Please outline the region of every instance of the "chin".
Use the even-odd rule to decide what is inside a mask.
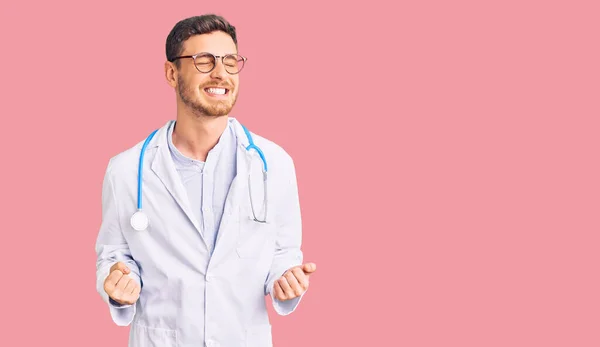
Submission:
[[[227,108],[229,109],[225,109],[213,110],[215,111],[211,112],[211,116],[216,117],[221,117],[229,115],[231,111],[231,108]]]
[[[228,105],[209,105],[211,106],[205,105],[200,106],[196,109],[198,110],[210,117],[215,117],[215,118],[219,117],[226,116],[229,114],[232,109],[233,108]]]

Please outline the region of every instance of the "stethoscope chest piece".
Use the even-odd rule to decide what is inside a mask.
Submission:
[[[130,220],[132,228],[137,231],[142,231],[147,229],[149,223],[147,215],[143,212],[141,211],[137,211],[137,212],[133,214]]]

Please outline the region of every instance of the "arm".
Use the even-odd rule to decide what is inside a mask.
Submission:
[[[120,228],[118,211],[111,174],[111,163],[110,161],[104,177],[102,192],[102,220],[95,248],[97,256],[96,267],[96,288],[102,299],[108,304],[111,316],[116,325],[125,326],[129,325],[132,321],[136,311],[135,305],[122,305],[113,300],[109,297],[104,288],[105,280],[109,274],[111,266],[120,261],[127,265],[130,270],[129,276],[141,286],[141,280],[138,266],[132,257],[129,248]]]
[[[273,285],[277,279],[278,279],[289,269],[296,266],[301,266],[303,259],[303,254],[301,250],[302,231],[301,220],[301,214],[295,168],[292,160],[289,158],[289,165],[284,175],[286,180],[281,188],[284,192],[277,204],[277,213],[274,219],[277,237],[275,247],[275,253],[270,271],[265,284],[265,293],[271,296],[274,309],[279,315],[287,315],[293,312],[300,302],[303,295],[290,300],[282,301],[275,298]],[[273,187],[279,190],[281,187]]]

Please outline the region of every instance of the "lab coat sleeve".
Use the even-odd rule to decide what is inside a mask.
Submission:
[[[97,257],[96,266],[96,289],[105,303],[107,303],[113,322],[119,326],[127,326],[132,322],[136,311],[136,305],[122,305],[112,300],[104,290],[104,282],[109,273],[111,266],[119,261],[125,263],[131,271],[129,276],[137,282],[141,286],[140,272],[137,264],[132,257],[127,243],[121,231],[112,175],[111,168],[111,163],[110,161],[105,174],[102,189],[102,220],[95,247]]]
[[[288,168],[283,174],[286,178],[281,187],[283,192],[277,204],[277,212],[275,218],[276,238],[275,253],[269,274],[266,280],[265,289],[265,293],[271,296],[274,309],[278,314],[283,316],[288,315],[295,311],[301,300],[304,294],[294,299],[283,301],[276,299],[274,293],[274,282],[278,279],[290,268],[301,265],[303,260],[303,254],[301,250],[302,231],[301,218],[301,214],[295,168],[293,162],[290,157]],[[277,186],[276,190],[280,190]]]

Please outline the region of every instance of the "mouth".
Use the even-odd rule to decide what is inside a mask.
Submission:
[[[216,98],[224,98],[228,96],[230,92],[230,90],[226,88],[218,87],[208,87],[203,89],[206,94],[211,97]]]

